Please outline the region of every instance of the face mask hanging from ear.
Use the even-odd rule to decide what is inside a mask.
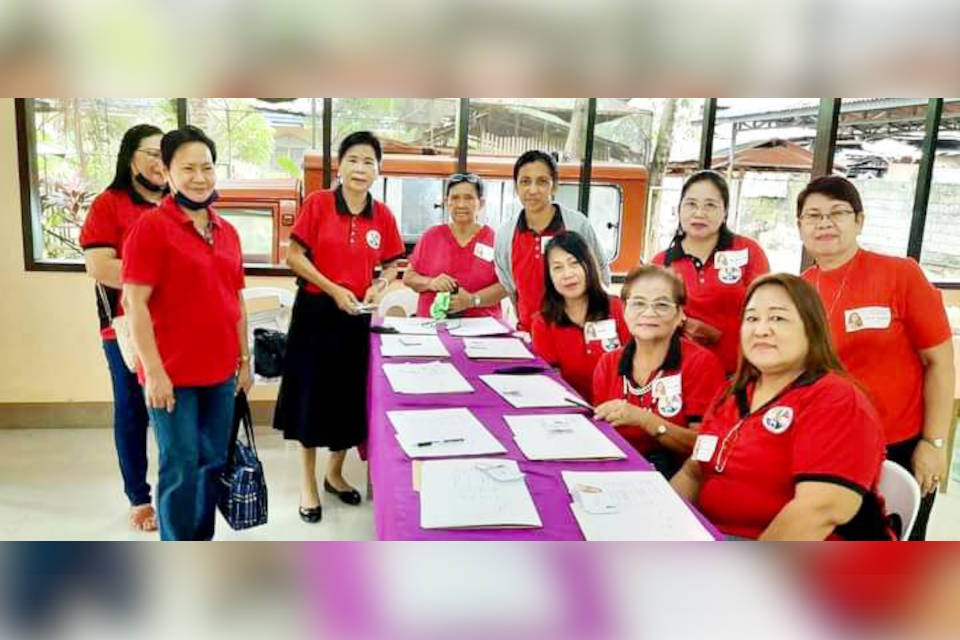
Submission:
[[[167,185],[158,185],[152,182],[143,176],[143,174],[137,173],[134,177],[137,183],[141,185],[145,189],[153,193],[159,193],[163,192],[167,189]]]
[[[175,193],[174,200],[180,205],[191,210],[197,211],[208,208],[210,206],[220,197],[218,193],[215,189],[205,201],[196,201],[189,198],[180,192]]]

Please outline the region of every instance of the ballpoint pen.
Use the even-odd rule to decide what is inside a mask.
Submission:
[[[456,443],[464,442],[465,438],[451,438],[449,439],[425,441],[416,443],[416,447],[422,447],[431,446],[435,444],[439,444]]]

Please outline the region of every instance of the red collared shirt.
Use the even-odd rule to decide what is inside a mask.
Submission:
[[[673,424],[686,427],[700,422],[710,404],[726,385],[724,372],[717,357],[708,349],[675,334],[662,366],[651,374],[642,384],[632,379],[633,361],[637,346],[632,339],[621,349],[604,355],[597,366],[593,381],[593,398],[595,404],[623,398],[633,405],[650,410]],[[626,426],[617,429],[640,453],[661,448],[660,444],[640,426]],[[657,384],[666,381],[666,389],[677,383],[669,381],[675,376],[679,376],[680,394],[661,394]]]
[[[613,320],[616,335],[609,339],[595,338],[587,340],[585,334],[586,327],[570,324],[559,325],[547,322],[539,312],[533,316],[531,329],[534,352],[551,365],[558,367],[563,378],[573,386],[584,398],[593,404],[593,378],[596,365],[606,353],[618,350],[632,339],[624,320],[622,302],[618,297],[609,296],[610,310],[606,320]]]
[[[192,221],[170,197],[165,197],[156,211],[145,213],[131,230],[124,246],[123,279],[124,284],[150,285],[152,289],[148,304],[157,346],[165,370],[175,387],[209,386],[222,383],[235,373],[239,355],[239,339],[237,325],[241,315],[239,293],[244,287],[244,275],[240,239],[235,229],[212,209],[208,209],[212,242],[208,242],[196,229]],[[139,374],[142,383],[144,374],[140,367]]]
[[[516,286],[518,329],[524,331],[530,331],[533,315],[540,310],[545,291],[544,268],[544,249],[551,238],[564,229],[563,219],[558,205],[554,205],[554,215],[547,227],[540,233],[534,232],[527,224],[525,212],[521,211],[514,233],[514,240],[512,246],[511,264],[514,281]]]
[[[123,246],[130,229],[143,213],[153,210],[156,205],[142,198],[135,190],[107,189],[95,198],[87,214],[79,238],[80,245],[85,250],[99,248],[113,248],[118,259],[122,259]],[[97,308],[100,319],[101,337],[106,340],[112,340],[116,338],[114,330],[110,324],[110,318],[123,315],[123,310],[120,300],[119,290],[103,285],[110,309],[104,307],[104,301],[97,294]]]
[[[339,188],[335,190],[318,191],[310,194],[304,202],[290,237],[306,250],[309,258],[318,271],[333,282],[350,290],[358,299],[362,299],[371,284],[375,267],[403,257],[405,248],[394,217],[387,205],[368,196],[364,210],[358,214],[351,214]],[[310,283],[305,283],[306,290],[312,293],[321,293],[321,289]]]

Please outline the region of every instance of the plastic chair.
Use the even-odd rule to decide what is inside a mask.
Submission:
[[[381,317],[393,316],[396,317],[411,317],[416,314],[418,302],[418,294],[407,286],[402,286],[393,289],[386,293],[379,303],[377,315]]]
[[[920,488],[912,474],[898,464],[889,460],[885,460],[882,466],[878,486],[878,492],[883,497],[887,510],[898,515],[901,519],[902,525],[901,540],[908,540],[918,513],[922,496]]]

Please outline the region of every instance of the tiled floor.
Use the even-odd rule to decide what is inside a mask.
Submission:
[[[44,539],[61,540],[155,540],[157,535],[132,532],[127,523],[127,504],[122,492],[111,431],[104,429],[46,429],[42,430],[0,430],[0,540]],[[299,469],[299,445],[284,442],[279,433],[261,427],[257,432],[257,444],[269,486],[269,524],[243,532],[233,532],[218,515],[216,540],[375,540],[372,503],[365,500],[360,506],[347,506],[329,494],[323,496],[324,509],[322,522],[315,524],[302,523],[297,514]],[[928,531],[928,540],[960,540],[960,483],[954,481],[949,493],[938,496]],[[345,465],[345,477],[365,494],[366,466],[352,450]],[[156,449],[151,433],[149,481],[156,483]],[[326,454],[322,449],[318,456],[318,469],[322,470]]]

